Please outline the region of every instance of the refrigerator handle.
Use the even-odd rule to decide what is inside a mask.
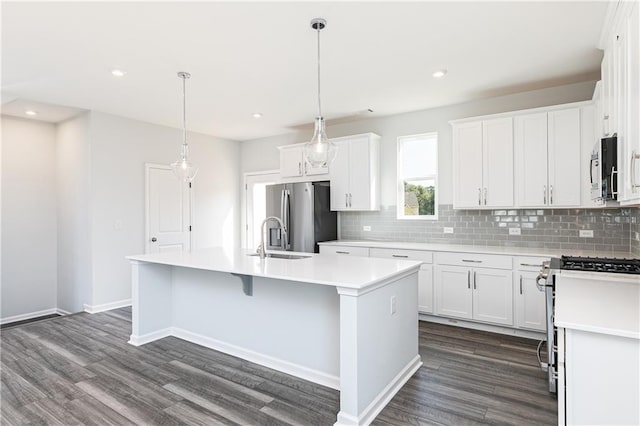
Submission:
[[[281,196],[281,216],[285,229],[283,233],[282,245],[283,250],[288,250],[289,246],[289,239],[290,225],[289,221],[290,215],[290,193],[287,189],[283,189]]]

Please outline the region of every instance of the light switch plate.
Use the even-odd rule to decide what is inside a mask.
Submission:
[[[363,225],[363,231],[368,232],[372,231],[371,230],[371,226],[369,226],[365,225],[364,227]]]
[[[583,238],[593,238],[594,236],[594,234],[593,230],[580,230],[579,232],[579,236]]]
[[[513,228],[509,228],[509,235],[521,235],[521,228],[519,227],[511,227]]]
[[[452,234],[454,233],[453,228],[454,227],[444,227],[443,230],[444,233],[447,234]]]

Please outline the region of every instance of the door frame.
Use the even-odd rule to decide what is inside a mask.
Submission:
[[[144,242],[145,254],[149,254],[150,242],[150,233],[149,229],[150,217],[149,201],[150,193],[150,183],[149,174],[151,169],[158,169],[172,171],[171,166],[165,164],[151,163],[144,163],[145,174],[144,177],[144,190],[145,194],[144,209],[145,213],[144,234]],[[188,222],[187,226],[191,227],[191,231],[189,231],[187,241],[187,250],[191,250],[193,241],[192,240],[193,220],[192,216],[193,208],[193,198],[192,184],[190,183],[186,188],[188,200],[187,204],[188,206],[188,212],[187,216]]]
[[[252,212],[253,202],[249,197],[249,190],[248,192],[249,181],[252,181],[252,184],[257,183],[265,182],[281,183],[280,170],[276,169],[277,170],[272,170],[253,172],[247,172],[243,174],[243,195],[241,198],[241,240],[243,248],[249,248],[249,238],[251,235],[249,231],[248,226],[252,218]]]

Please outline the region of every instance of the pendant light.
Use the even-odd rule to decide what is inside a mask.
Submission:
[[[318,100],[318,114],[315,120],[315,128],[314,133],[311,139],[304,147],[305,160],[310,166],[315,168],[326,167],[332,162],[336,154],[336,145],[327,138],[325,124],[321,109],[320,72],[320,32],[327,24],[326,20],[320,18],[316,18],[311,21],[311,26],[317,33],[317,78]]]
[[[187,141],[186,118],[186,79],[188,79],[192,76],[187,72],[178,72],[178,77],[182,79],[183,97],[183,142],[181,148],[181,157],[175,162],[171,164],[171,167],[176,176],[183,181],[189,183],[193,180],[198,171],[198,169],[196,165],[188,160],[188,146]]]

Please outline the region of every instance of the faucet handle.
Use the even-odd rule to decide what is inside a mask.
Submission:
[[[259,244],[256,250],[256,253],[260,253],[262,249],[262,244]]]

